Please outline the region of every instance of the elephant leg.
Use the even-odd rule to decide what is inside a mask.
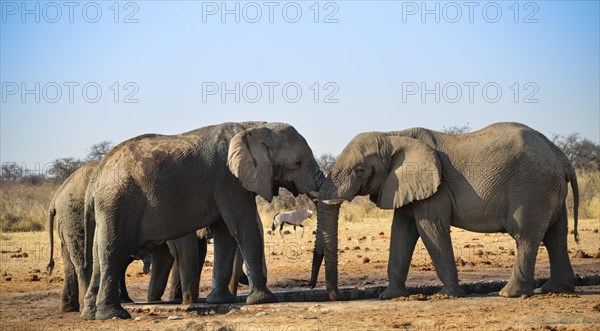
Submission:
[[[134,301],[129,297],[126,285],[126,274],[128,266],[134,261],[133,257],[129,256],[122,271],[119,285],[120,291],[120,299],[121,303],[131,303]]]
[[[380,299],[389,299],[403,296],[407,296],[410,294],[406,288],[405,284],[409,270],[411,261],[415,246],[419,236],[416,224],[413,218],[402,215],[399,209],[394,210],[394,218],[392,224],[388,265],[388,272],[389,286],[380,294]]]
[[[460,286],[458,282],[458,275],[454,257],[450,234],[450,225],[449,221],[439,220],[433,215],[428,215],[428,218],[421,218],[416,222],[418,231],[431,258],[437,274],[438,278],[442,281],[443,287],[440,291],[439,294],[457,297],[462,297],[466,295],[464,291]]]
[[[207,303],[215,304],[232,303],[237,303],[237,298],[229,290],[228,285],[231,278],[237,244],[222,220],[212,224],[214,247],[214,253],[212,285],[212,289],[206,299]]]
[[[513,219],[507,222],[507,232],[516,240],[517,251],[516,262],[513,268],[513,272],[508,283],[499,293],[503,297],[516,297],[533,295],[535,265],[539,246],[546,233],[549,228],[553,208],[549,208],[541,196],[536,199],[530,199],[526,209],[519,205],[513,214]]]
[[[549,280],[541,287],[541,293],[572,293],[575,289],[575,275],[569,259],[567,243],[568,229],[568,222],[566,206],[563,205],[559,218],[547,231],[543,239],[549,255],[551,272]]]
[[[514,266],[512,275],[508,283],[499,293],[501,296],[508,297],[512,297],[529,296],[533,295],[534,279],[534,269],[540,241],[534,241],[519,239],[517,239],[517,260]]]
[[[119,286],[120,274],[124,267],[128,256],[134,253],[134,248],[126,242],[120,242],[119,238],[123,238],[114,224],[125,224],[128,222],[118,222],[113,216],[104,223],[98,222],[95,234],[95,238],[97,250],[97,259],[99,267],[99,285],[97,295],[91,294],[90,298],[96,296],[95,310],[95,320],[106,320],[114,317],[121,318],[131,318],[131,315],[121,306],[119,298]],[[86,293],[86,306],[84,310],[91,306],[88,302],[88,296]],[[137,238],[137,233],[127,233],[130,237]],[[95,214],[98,215],[98,209]]]
[[[237,246],[234,260],[233,271],[231,279],[228,287],[230,292],[235,296],[237,296],[238,285],[243,274],[243,259],[239,248]]]
[[[66,245],[61,245],[61,250],[63,261],[65,278],[62,292],[61,297],[61,306],[60,310],[63,312],[72,312],[79,311],[80,306],[79,302],[78,281],[78,276],[76,272],[75,267],[72,261],[67,248]]]
[[[93,257],[92,272],[90,279],[90,283],[86,292],[84,300],[84,307],[81,313],[82,318],[86,320],[94,320],[96,312],[96,305],[97,297],[99,289],[100,281],[100,267],[98,249],[98,244],[96,240],[94,240],[92,250]]]
[[[276,302],[276,298],[266,286],[267,276],[267,271],[264,253],[263,237],[260,235],[261,231],[254,227],[251,232],[247,231],[239,234],[237,238],[240,247],[242,258],[245,262],[247,269],[250,288],[250,294],[245,302],[248,304],[255,304]]]
[[[263,270],[263,262],[265,261],[263,237],[262,232],[262,225],[258,224],[258,213],[254,196],[244,189],[239,189],[233,185],[224,185],[225,188],[230,188],[217,197],[217,205],[230,234],[236,239],[241,251],[244,260],[248,268],[248,274],[251,285],[251,292],[246,301],[247,304],[254,304],[276,302],[276,298],[266,286],[266,274]],[[230,275],[224,275],[228,283]],[[235,245],[234,248],[232,256],[235,252]]]
[[[183,297],[181,281],[180,268],[176,260],[176,258],[172,266],[170,279],[169,286],[169,300],[172,301],[178,300],[182,300]]]
[[[171,255],[168,247],[166,243],[159,244],[151,249],[152,263],[151,261],[152,269],[148,290],[148,301],[151,302],[161,301],[161,298],[164,293],[172,266],[174,262],[174,259]]]
[[[182,304],[190,304],[198,301],[199,285],[199,255],[197,241],[195,233],[191,233],[176,240],[171,240],[167,242],[170,252],[175,258],[177,267],[179,271],[181,281],[182,299]]]

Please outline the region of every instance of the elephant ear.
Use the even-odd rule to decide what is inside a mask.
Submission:
[[[435,150],[426,144],[416,139],[404,137],[393,137],[385,137],[392,149],[392,155],[387,174],[384,180],[378,196],[377,205],[383,209],[392,209],[401,207],[411,202],[425,199],[433,195],[437,190],[441,182],[441,165]]]
[[[228,166],[231,172],[237,177],[244,188],[261,196],[271,203],[273,196],[272,190],[273,180],[273,166],[271,160],[269,148],[271,144],[273,134],[269,128],[254,128],[239,132],[230,140],[228,155]]]

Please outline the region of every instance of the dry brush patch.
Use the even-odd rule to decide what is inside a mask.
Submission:
[[[0,183],[0,232],[12,232],[41,231],[46,228],[48,217],[48,208],[54,194],[60,185],[52,182],[44,182],[38,185],[22,183],[6,182],[8,183]]]

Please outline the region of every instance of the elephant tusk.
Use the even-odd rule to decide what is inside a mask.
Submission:
[[[336,198],[338,199],[323,200],[323,204],[324,203],[328,205],[338,205],[342,203],[343,203],[344,200],[340,198]]]

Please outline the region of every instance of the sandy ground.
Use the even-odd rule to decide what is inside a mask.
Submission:
[[[420,330],[464,329],[487,330],[598,330],[600,323],[600,286],[578,287],[574,295],[538,295],[528,298],[508,299],[499,297],[495,294],[473,295],[459,299],[416,296],[406,299],[388,301],[372,300],[360,300],[344,302],[320,302],[284,303],[248,306],[242,304],[207,308],[199,311],[188,312],[183,305],[179,311],[141,310],[133,313],[133,319],[125,321],[82,321],[77,313],[59,313],[60,291],[63,284],[62,262],[59,250],[55,250],[56,262],[55,272],[50,276],[45,273],[49,250],[47,233],[3,233],[0,242],[0,250],[20,253],[1,253],[0,258],[0,330],[58,329],[75,330],[98,329],[117,330],[176,329],[243,330],[413,329]],[[358,223],[343,223],[340,227],[339,245],[340,251],[340,287],[365,287],[386,285],[390,220],[368,219]],[[514,261],[515,242],[506,234],[479,234],[452,228],[454,249],[461,282],[488,280],[508,280]],[[278,235],[272,238],[265,237],[265,248],[269,272],[268,285],[272,290],[306,288],[309,279],[314,238],[314,223],[308,223],[304,238],[295,238],[290,233],[283,239]],[[581,240],[578,246],[569,236],[570,255],[576,273],[580,275],[600,274],[600,220],[583,220],[579,227]],[[407,285],[440,284],[424,246],[419,241]],[[130,294],[135,301],[145,301],[149,276],[141,274],[141,262],[130,265],[127,278]],[[208,261],[201,276],[201,297],[209,293],[212,270],[212,245],[209,245]],[[544,247],[540,247],[536,268],[536,278],[549,277],[548,257]],[[322,271],[318,286],[324,287],[324,276]]]

